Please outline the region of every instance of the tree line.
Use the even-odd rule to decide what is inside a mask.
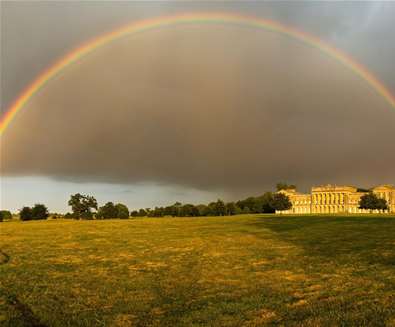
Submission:
[[[184,204],[177,202],[172,205],[152,208],[142,208],[130,211],[126,205],[119,203],[108,202],[99,208],[95,198],[91,196],[77,193],[72,195],[68,203],[73,212],[65,214],[65,218],[86,219],[103,219],[118,218],[125,219],[131,217],[163,217],[167,216],[176,217],[190,217],[213,216],[228,216],[240,214],[255,213],[273,213],[277,210],[284,210],[291,207],[291,203],[286,195],[279,193],[266,192],[264,195],[256,197],[250,197],[244,200],[240,200],[236,202],[225,202],[220,199],[212,203],[195,205],[188,203]]]
[[[274,192],[265,192],[262,196],[250,197],[245,199],[233,202],[225,202],[221,199],[207,204],[200,204],[196,205],[188,203],[184,204],[177,202],[171,205],[152,208],[142,208],[130,211],[125,204],[109,202],[99,207],[96,199],[92,196],[78,193],[70,196],[68,204],[71,208],[71,212],[64,215],[58,214],[51,214],[51,218],[96,219],[108,219],[115,218],[126,219],[130,217],[193,217],[216,216],[229,216],[241,214],[260,213],[274,213],[278,211],[291,209],[292,204],[288,196],[282,193]],[[24,221],[33,220],[47,219],[49,215],[48,208],[43,204],[38,203],[31,207],[26,206],[19,210],[19,218]],[[383,211],[388,209],[388,205],[386,200],[378,197],[370,190],[365,190],[369,192],[362,196],[359,202],[359,208],[362,209]],[[0,210],[0,222],[4,220],[10,220],[12,216],[11,212],[7,210]],[[276,186],[277,191],[288,189],[295,189],[296,185],[291,185],[284,183],[278,183]]]

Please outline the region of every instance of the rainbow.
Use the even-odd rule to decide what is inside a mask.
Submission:
[[[179,14],[172,16],[162,16],[157,18],[142,20],[136,23],[129,24],[111,32],[105,34],[83,44],[69,53],[47,69],[32,82],[21,94],[6,112],[0,120],[0,135],[3,133],[17,114],[36,93],[46,84],[70,65],[97,49],[111,42],[128,35],[170,26],[202,23],[207,24],[231,24],[262,29],[272,32],[279,33],[290,37],[319,50],[338,61],[364,80],[395,109],[395,98],[384,85],[371,73],[364,67],[349,56],[341,51],[325,43],[314,36],[274,21],[255,17],[229,13],[191,13],[189,14]]]

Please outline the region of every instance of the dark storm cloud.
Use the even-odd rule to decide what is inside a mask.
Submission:
[[[99,50],[66,70],[37,94],[15,120],[2,139],[2,175],[42,175],[64,180],[124,183],[151,182],[234,193],[267,189],[280,180],[292,181],[303,187],[321,183],[352,183],[364,186],[395,181],[394,161],[395,111],[365,82],[339,63],[316,50],[277,34],[231,26],[198,25],[158,30],[126,38]],[[277,18],[284,22],[305,26],[307,30],[349,48],[372,64],[376,71],[382,70],[385,80],[395,80],[394,65],[388,53],[395,55],[392,38],[386,29],[394,24],[394,6],[379,7],[368,4],[360,7],[347,4],[343,6],[295,4],[254,6],[262,17]],[[81,28],[85,16],[90,17],[91,11],[82,9],[76,16],[75,24],[70,24],[71,35],[61,28],[58,33],[48,32],[42,46],[33,47],[37,58],[31,59],[40,67],[49,62],[49,58],[71,46],[79,30],[84,37],[127,18],[132,13],[112,7],[111,14],[105,14],[95,7],[98,23],[87,24],[87,29]],[[29,75],[25,65],[17,69],[17,60],[9,58],[18,46],[8,48],[6,61],[12,65],[5,77],[13,75],[14,82],[7,83],[5,98],[9,99],[17,87],[18,76]],[[231,9],[245,12],[254,10],[240,4]],[[171,10],[153,6],[157,13],[179,9],[173,4]],[[134,17],[148,15],[144,10],[135,10]],[[363,21],[359,33],[352,22]],[[45,55],[40,51],[42,47],[52,49]],[[381,50],[376,56],[369,46]],[[199,10],[203,5],[193,4]]]
[[[234,27],[196,25],[181,29],[177,27],[142,34],[126,38],[98,51],[66,70],[36,96],[7,132],[3,141],[3,171],[7,174],[43,175],[74,180],[125,183],[154,182],[206,189],[241,190],[268,187],[280,179],[291,180],[303,185],[320,182],[353,182],[374,183],[395,179],[393,166],[395,152],[391,150],[395,136],[395,112],[369,85],[337,62],[316,50],[277,34]]]

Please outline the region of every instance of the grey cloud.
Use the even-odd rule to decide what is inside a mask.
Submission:
[[[252,192],[270,188],[279,180],[292,181],[304,188],[312,184],[331,182],[369,185],[394,181],[395,111],[368,84],[339,63],[316,50],[277,34],[229,26],[193,25],[149,32],[125,38],[97,51],[66,70],[34,97],[2,138],[2,175],[44,175],[59,179],[132,184],[150,182],[207,190],[221,190],[226,193]]]
[[[395,111],[364,81],[334,60],[293,40],[264,31],[217,25],[192,26],[164,29],[125,38],[93,53],[46,85],[16,118],[1,140],[1,174],[9,176],[40,175],[77,182],[152,183],[241,194],[272,188],[277,181],[284,180],[296,183],[303,188],[318,183],[349,183],[364,186],[395,181]],[[383,80],[391,91],[395,91],[395,45],[392,34],[395,27],[395,4],[379,2],[358,3],[266,2],[208,3],[203,2],[179,3],[42,2],[36,3],[2,2],[2,77],[2,112],[22,89],[55,60],[85,41],[119,26],[139,19],[185,11],[230,11],[250,14],[284,23],[316,35],[349,53]]]

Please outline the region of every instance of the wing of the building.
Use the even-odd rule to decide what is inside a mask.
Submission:
[[[310,214],[333,213],[369,213],[369,210],[359,209],[359,204],[360,198],[367,192],[360,192],[357,188],[350,186],[325,185],[325,186],[312,187],[310,194],[306,194],[298,193],[295,189],[281,190],[280,192],[288,196],[292,204],[292,208],[288,210],[278,211],[275,213],[288,214]],[[372,189],[372,192],[380,198],[386,199],[389,209],[385,212],[395,213],[395,187],[391,185],[381,185]]]

